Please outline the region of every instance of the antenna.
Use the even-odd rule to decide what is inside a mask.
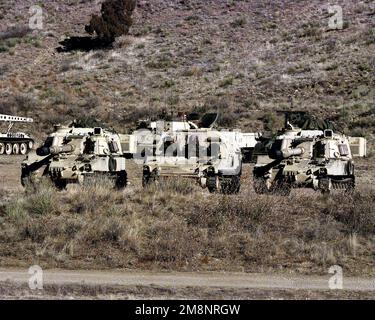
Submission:
[[[32,118],[20,117],[16,116],[12,116],[1,114],[0,115],[0,121],[5,122],[25,122],[29,123],[34,121],[33,120]]]
[[[290,107],[292,111],[294,108],[294,100],[292,96],[289,96],[288,99],[289,104],[290,102]]]
[[[22,117],[0,114],[0,122],[9,122],[8,128],[7,130],[7,134],[9,134],[13,126],[13,123],[18,122],[29,123],[33,122],[33,119],[31,118]]]

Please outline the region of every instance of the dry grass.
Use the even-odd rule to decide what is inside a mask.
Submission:
[[[17,260],[27,263],[37,262],[44,266],[78,268],[127,268],[193,270],[224,270],[239,271],[292,270],[305,273],[323,273],[332,264],[342,264],[348,273],[371,273],[372,249],[374,242],[374,223],[375,211],[372,205],[375,195],[374,190],[365,190],[352,195],[338,194],[326,197],[298,190],[289,197],[261,196],[246,188],[238,196],[209,195],[185,180],[172,180],[171,183],[118,192],[105,187],[105,182],[95,182],[83,187],[74,187],[64,192],[56,192],[49,184],[40,186],[37,190],[22,197],[8,200],[1,210],[0,223],[0,250],[3,257],[2,265],[8,265]],[[7,252],[9,245],[15,249]]]

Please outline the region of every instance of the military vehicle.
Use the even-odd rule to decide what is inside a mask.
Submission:
[[[160,119],[162,120],[153,121],[143,120],[139,122],[137,129],[128,139],[130,144],[129,151],[133,156],[144,157],[145,154],[150,154],[155,147],[156,140],[160,140],[163,135],[170,135],[177,132],[185,132],[189,130],[199,129],[200,128],[206,130],[212,129],[216,122],[218,116],[215,112],[214,113],[206,114],[199,120],[199,116],[195,114],[187,116],[183,114],[179,114],[176,118],[171,118],[165,114],[161,115],[162,118],[168,118],[168,120]]]
[[[367,139],[363,137],[349,137],[349,142],[351,151],[353,158],[355,158],[359,157],[363,158],[367,156]]]
[[[128,158],[131,158],[135,155],[144,155],[154,148],[155,140],[155,136],[171,135],[171,134],[179,132],[185,132],[191,130],[203,130],[202,132],[213,130],[218,118],[218,113],[207,113],[201,118],[196,114],[191,114],[187,115],[182,114],[175,118],[170,120],[146,121],[140,121],[137,129],[133,134],[125,135],[123,139],[126,143],[123,147]],[[233,142],[241,150],[243,163],[248,163],[252,161],[252,157],[253,151],[257,143],[257,139],[261,137],[261,133],[244,133],[239,130],[222,130],[222,134],[228,133]]]
[[[34,140],[27,134],[22,132],[11,132],[14,123],[32,123],[33,119],[29,118],[0,114],[0,122],[8,122],[8,128],[6,133],[0,133],[0,155],[6,154],[7,155],[19,155],[17,154],[25,155],[32,149],[34,144]]]
[[[271,193],[283,195],[288,195],[292,188],[310,188],[327,193],[335,189],[352,190],[355,185],[354,166],[348,138],[344,135],[335,132],[329,128],[331,124],[327,122],[318,122],[311,118],[304,112],[285,112],[285,127],[274,139],[262,144],[266,154],[258,154],[256,163],[253,173],[254,190],[258,193]],[[293,121],[293,119],[303,120],[301,125],[301,121]],[[296,126],[299,122],[300,127]]]
[[[191,178],[196,180],[200,184],[202,188],[207,188],[211,193],[220,191],[225,194],[233,194],[239,192],[241,183],[242,163],[242,158],[240,149],[233,142],[234,134],[230,135],[229,133],[223,134],[219,131],[208,129],[191,129],[188,130],[165,133],[161,136],[156,136],[157,142],[150,153],[145,156],[143,171],[143,185],[146,186],[153,182],[161,182],[160,178],[173,177]]]
[[[114,185],[118,188],[124,188],[127,183],[127,174],[125,168],[125,159],[122,153],[120,136],[117,134],[104,129],[100,127],[92,128],[83,128],[56,126],[55,131],[49,136],[41,147],[37,149],[35,153],[28,155],[26,159],[22,164],[22,172],[21,179],[24,186],[37,182],[41,176],[48,176],[58,189],[65,189],[68,183],[77,183],[82,184],[96,176],[103,176],[108,177],[114,181]]]

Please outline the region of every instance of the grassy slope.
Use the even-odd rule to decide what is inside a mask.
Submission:
[[[54,49],[67,35],[81,35],[90,15],[101,8],[92,1],[70,1],[58,1],[44,5],[45,26],[43,31],[33,33],[7,52],[1,53],[2,86],[0,91],[2,107],[33,115],[47,132],[52,121],[62,121],[89,114],[123,131],[141,117],[147,117],[164,108],[174,111],[222,109],[225,113],[222,120],[222,125],[235,125],[247,130],[263,130],[262,117],[274,122],[270,111],[287,107],[289,95],[295,96],[295,105],[302,109],[315,110],[323,117],[328,115],[338,117],[348,131],[356,130],[371,135],[373,130],[370,126],[374,121],[374,85],[375,59],[373,53],[375,44],[374,1],[364,1],[358,4],[351,1],[337,1],[343,8],[346,29],[338,31],[328,31],[329,16],[324,7],[327,1],[199,1],[140,1],[135,16],[135,22],[130,35],[118,40],[114,49],[94,52],[55,53]],[[8,1],[2,5],[4,19],[3,30],[9,25],[27,23],[29,1]]]

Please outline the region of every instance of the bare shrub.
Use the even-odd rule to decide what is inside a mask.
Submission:
[[[219,126],[228,128],[231,127],[235,126],[236,122],[237,124],[238,117],[232,113],[230,112],[221,113],[219,119],[218,117],[218,122],[217,122]]]
[[[164,221],[156,221],[146,229],[145,234],[146,242],[142,250],[142,258],[166,265],[172,264],[175,265],[184,265],[190,263],[195,256],[199,253],[200,246],[199,242],[200,238],[198,230],[190,229],[184,221],[176,217],[171,217]]]
[[[118,243],[122,237],[125,228],[123,220],[117,217],[108,217],[98,216],[97,218],[89,223],[84,230],[82,239],[87,242],[91,244],[95,244],[101,242],[107,242]]]
[[[206,111],[213,110],[219,110],[224,113],[227,112],[230,108],[230,103],[229,105],[228,99],[219,97],[212,96],[207,98],[206,99],[204,103],[204,107]]]
[[[10,72],[10,66],[6,64],[1,64],[0,67],[0,76],[1,76],[5,75],[9,70]]]
[[[325,267],[328,266],[332,265],[337,263],[337,256],[336,258],[334,247],[329,245],[325,243],[322,243],[318,244],[314,244],[309,248],[308,249],[310,253],[310,259],[315,262]]]
[[[146,120],[150,118],[154,115],[156,114],[154,113],[159,111],[154,109],[152,110],[149,109],[151,108],[135,108],[125,115],[123,120],[126,121],[133,122],[133,123],[140,120]]]
[[[4,40],[12,38],[21,38],[27,35],[27,34],[32,31],[26,26],[17,26],[9,28],[6,31],[2,32],[0,32],[0,40]]]
[[[250,231],[256,229],[256,226],[266,221],[273,211],[272,203],[267,198],[257,197],[252,197],[252,201],[248,201],[247,197],[239,196],[241,197],[220,196],[214,200],[206,204],[197,203],[186,213],[185,218],[192,224],[210,228],[217,228],[224,224],[227,221],[231,221],[231,224],[242,229]]]
[[[351,195],[346,194],[342,195],[336,195],[329,199],[327,201],[325,208],[324,207],[325,212],[333,216],[338,221],[342,222],[346,228],[346,232],[352,233],[371,234],[375,234],[375,209],[373,205],[375,198],[375,192],[372,190],[362,190],[356,192]]]
[[[153,185],[155,189],[159,190],[163,192],[168,192],[186,194],[191,194],[194,190],[194,182],[196,181],[193,181],[187,178],[186,179],[182,178],[176,178],[170,177],[172,178],[162,178],[159,180],[157,185]]]
[[[12,202],[5,206],[5,212],[6,214],[10,219],[18,224],[24,222],[27,217],[27,213],[25,205],[25,201],[21,198],[17,198]]]
[[[43,215],[56,213],[58,207],[57,206],[56,191],[52,185],[47,182],[43,182],[36,187],[33,192],[29,192],[25,201],[26,208],[30,214]]]
[[[34,111],[36,107],[36,101],[32,96],[25,94],[19,94],[21,95],[16,95],[12,96],[6,100],[1,102],[0,103],[0,113],[9,114],[16,114],[20,112],[25,113]]]
[[[38,219],[34,218],[32,219],[28,219],[25,225],[23,225],[20,229],[20,234],[21,238],[26,239],[30,239],[33,241],[37,242],[41,242],[47,237],[49,233],[48,226],[42,221]]]
[[[310,223],[310,221],[298,227],[296,231],[306,243],[314,242],[319,241],[333,241],[339,239],[343,239],[344,235],[341,231],[345,227],[341,223],[335,220],[332,216],[326,215],[321,215],[313,219]]]
[[[124,228],[121,220],[117,218],[109,218],[103,223],[102,228],[100,234],[101,234],[101,238],[105,241],[119,241],[123,233]]]
[[[72,218],[68,218],[65,222],[64,227],[64,234],[70,238],[74,237],[77,234],[83,229],[83,224],[81,220],[76,219]]]
[[[85,182],[84,186],[80,187],[78,186],[70,192],[70,195],[67,199],[71,209],[71,212],[81,214],[95,214],[107,209],[108,204],[112,204],[116,203],[121,202],[122,198],[122,194],[118,192],[113,189],[114,184],[112,180],[104,176],[96,176],[89,179]]]
[[[98,97],[93,95],[91,95],[85,99],[81,106],[82,108],[92,110],[98,108],[100,104],[100,101]]]
[[[75,61],[71,59],[66,59],[64,60],[63,60],[60,66],[60,72],[66,72],[74,68],[74,65]]]

